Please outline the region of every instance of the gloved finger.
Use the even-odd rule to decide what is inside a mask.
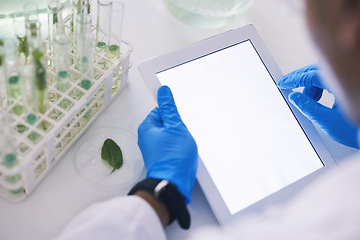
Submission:
[[[179,124],[177,123],[182,123],[182,121],[177,109],[172,93],[169,87],[167,86],[161,86],[158,91],[158,100],[159,110],[160,116],[164,125],[167,126],[171,126]]]
[[[357,127],[352,123],[347,121],[345,117],[341,115],[341,114],[336,107],[331,109],[324,106],[315,101],[307,96],[303,94],[298,92],[294,92],[289,95],[290,100],[304,115],[314,123],[321,129],[329,136],[336,141],[342,144],[355,148],[359,148],[357,141]]]
[[[281,79],[279,81],[277,84],[279,88],[284,89],[292,89],[300,87],[315,87],[323,89],[327,89],[326,88],[322,83],[320,79],[320,72],[317,70],[310,70],[312,71],[302,72],[293,72],[286,75]]]
[[[138,133],[140,133],[145,130],[154,127],[162,127],[162,122],[160,117],[159,110],[158,108],[154,108],[148,115],[140,125],[138,129]]]
[[[321,127],[321,126],[329,124],[329,115],[331,118],[331,109],[326,107],[302,93],[298,92],[294,92],[289,95],[289,99],[291,103],[295,106],[310,120]]]
[[[319,101],[321,98],[323,93],[323,89],[316,87],[305,87],[303,91],[301,92],[304,94],[316,101]]]

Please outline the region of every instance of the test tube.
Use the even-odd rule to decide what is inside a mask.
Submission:
[[[2,165],[8,168],[12,168],[18,164],[18,161],[16,153],[16,149],[14,145],[14,143],[12,129],[10,126],[10,117],[7,112],[7,111],[1,108],[0,109],[0,151],[1,161]]]
[[[38,6],[37,4],[33,2],[29,2],[29,3],[24,4],[24,13],[25,21],[28,22],[33,22],[38,21]]]
[[[7,107],[7,97],[6,86],[5,81],[6,83],[5,72],[5,57],[4,44],[4,40],[2,39],[0,39],[0,108],[2,108],[6,109]]]
[[[83,89],[88,90],[91,88],[92,84],[91,80],[87,79],[82,79],[79,85],[83,88]],[[90,108],[89,108],[85,114],[84,114],[83,118],[85,119],[89,119],[91,117],[92,113],[92,109]],[[89,105],[90,105],[92,101],[90,100],[86,105],[86,107],[89,107]]]
[[[7,39],[4,43],[4,63],[5,75],[6,79],[5,83],[7,91],[7,97],[15,99],[19,99],[21,95],[21,92],[20,81],[18,73],[18,58],[16,50],[16,44],[13,40],[9,39]]]
[[[93,52],[94,47],[93,38],[91,32],[91,19],[90,15],[77,15],[77,51],[76,49],[77,56],[77,60],[76,67],[78,71],[79,69],[80,75],[80,79],[86,79],[91,80],[93,75],[93,61],[94,63]]]
[[[76,22],[77,17],[80,12],[81,6],[81,1],[79,0],[72,0],[72,7],[71,14],[70,25],[73,39],[73,43],[74,45],[77,39],[76,33],[77,29]]]
[[[28,40],[25,25],[26,27],[25,15],[21,12],[17,12],[13,14],[13,22],[15,34],[18,41],[18,46],[19,64],[24,65],[28,64],[29,56],[29,51]]]
[[[40,22],[37,22],[31,26],[34,28],[33,31],[36,32],[30,42],[30,48],[33,71],[34,75],[33,86],[32,85],[34,100],[34,105],[38,112],[45,113],[49,99],[47,93],[47,79],[46,70],[43,57],[43,42],[41,38],[41,34],[40,30],[41,26]]]
[[[77,39],[77,16],[82,15],[82,16],[91,14],[90,13],[90,4],[89,0],[72,0],[72,10],[70,23],[71,29],[72,34],[73,33],[73,43],[75,46]]]
[[[38,21],[33,21],[31,22],[27,22],[26,24],[26,28],[28,43],[29,49],[40,48],[38,49],[43,48],[45,51],[45,47],[43,46],[43,42],[41,38],[41,23]]]
[[[98,4],[97,11],[96,34],[96,51],[100,52],[104,51],[109,44],[110,43],[111,25],[111,10],[113,1],[111,0],[97,0]]]
[[[58,34],[64,34],[65,30],[63,24],[63,15],[62,17],[63,4],[60,2],[56,0],[51,0],[48,4],[48,26],[49,36],[49,40],[53,42],[55,40],[55,36]]]
[[[70,57],[69,53],[70,45],[71,44],[70,39],[64,34],[60,34],[62,35],[57,35],[55,38],[55,48],[54,46],[55,52],[55,64],[57,77],[56,80],[56,87],[59,91],[64,92],[66,92],[70,87],[70,77],[69,73],[70,67]]]
[[[121,53],[120,48],[121,46],[122,28],[124,9],[124,5],[121,1],[113,0],[113,2],[111,8],[111,15],[110,13],[111,18],[110,25],[111,25],[110,36],[107,51],[108,49],[108,53],[107,55],[109,58],[114,60],[120,58]]]
[[[36,112],[38,111],[36,101],[34,101],[33,89],[34,73],[34,69],[32,64],[23,67],[19,72],[19,76],[21,84],[21,89],[22,101],[23,111],[25,116],[25,120],[30,124],[33,125],[37,120]]]

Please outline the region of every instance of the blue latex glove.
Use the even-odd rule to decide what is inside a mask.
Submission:
[[[152,111],[138,128],[138,142],[145,164],[147,171],[147,177],[159,179],[164,179],[176,185],[178,189],[186,198],[186,204],[190,202],[191,198],[191,193],[194,185],[198,162],[198,155],[197,146],[192,136],[182,121],[176,106],[170,89],[166,86],[161,86],[158,91],[158,103],[159,107],[152,110]]]
[[[278,87],[282,89],[291,89],[299,87],[304,87],[303,93],[295,92],[290,93],[289,98],[290,102],[296,106],[303,114],[321,129],[329,136],[336,141],[342,144],[355,148],[359,148],[357,140],[357,130],[356,126],[347,120],[342,114],[336,104],[331,108],[326,107],[319,103],[318,102],[320,99],[325,88],[320,79],[320,72],[315,64],[310,65],[285,75],[278,83]]]

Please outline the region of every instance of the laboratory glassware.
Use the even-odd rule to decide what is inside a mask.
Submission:
[[[60,2],[55,0],[51,0],[48,4],[48,27],[49,39],[50,41],[54,41],[57,34],[63,34],[65,33],[65,29],[64,29],[62,12],[63,8],[63,4]]]
[[[69,50],[71,46],[71,44],[70,40],[67,35],[63,34],[62,34],[55,36],[54,44],[55,56],[56,79],[56,87],[59,91],[64,92],[66,92],[70,87],[70,72],[69,74],[70,66],[70,59]]]
[[[16,38],[18,41],[18,46],[19,64],[24,65],[28,64],[29,56],[29,51],[28,40],[26,32],[26,22],[24,13],[20,12],[17,12],[13,14],[13,24]]]
[[[224,1],[214,0],[162,0],[163,3],[172,14],[178,19],[190,25],[201,28],[209,29],[222,27],[238,19],[244,15],[255,0],[228,0]]]

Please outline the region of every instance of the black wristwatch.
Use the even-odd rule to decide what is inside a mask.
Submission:
[[[146,179],[136,184],[130,191],[127,195],[134,195],[137,191],[142,190],[151,193],[167,206],[171,216],[170,219],[170,223],[177,219],[177,220],[182,229],[189,229],[190,225],[190,215],[185,204],[185,197],[178,191],[176,186],[166,180],[157,179],[153,178],[146,178]]]

